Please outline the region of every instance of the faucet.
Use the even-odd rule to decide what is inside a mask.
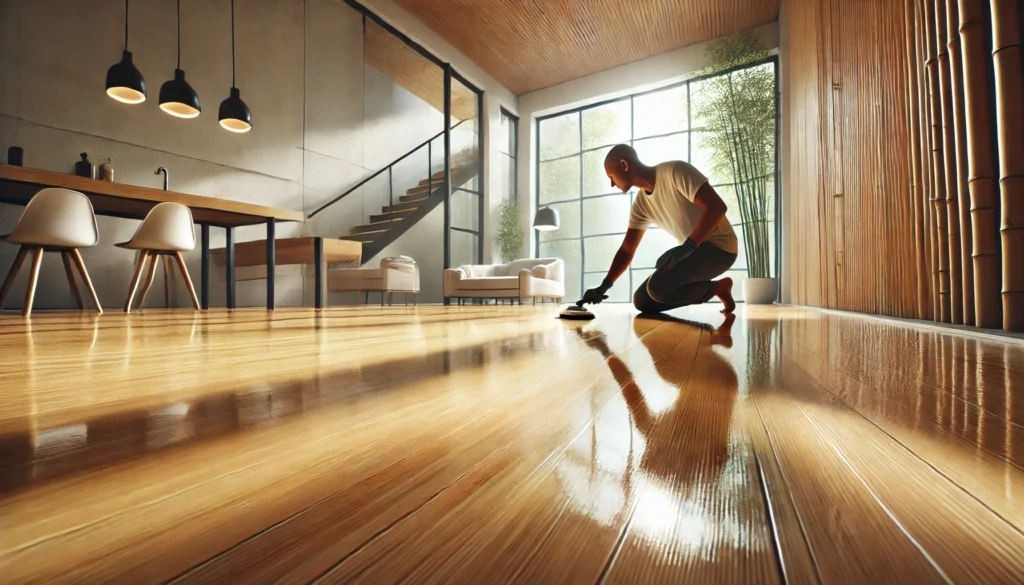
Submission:
[[[165,167],[160,167],[153,173],[156,175],[160,175],[162,172],[164,176],[163,179],[163,190],[167,191],[169,188],[169,172]]]

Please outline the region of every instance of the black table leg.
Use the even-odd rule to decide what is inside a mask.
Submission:
[[[208,310],[210,305],[210,227],[206,224],[201,224],[201,306],[203,310]]]
[[[323,239],[318,237],[314,241],[314,263],[315,285],[314,305],[316,310],[323,308],[323,280],[324,276],[323,255]]]
[[[235,288],[235,261],[234,238],[234,227],[226,227],[226,234],[225,254],[226,264],[226,298],[227,308],[232,309],[236,309]]]
[[[267,306],[267,310],[275,310],[275,277],[276,253],[275,230],[275,220],[271,217],[267,222],[267,237],[266,252],[267,274],[267,296],[266,300]]]

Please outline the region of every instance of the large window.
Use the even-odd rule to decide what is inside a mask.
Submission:
[[[501,121],[497,147],[499,151],[501,179],[501,203],[514,202],[517,196],[517,157],[518,120],[516,116],[501,108],[500,113]]]
[[[611,185],[602,165],[609,147],[619,143],[631,143],[644,163],[652,165],[669,160],[688,160],[708,177],[729,208],[728,216],[739,239],[739,256],[729,274],[737,283],[737,299],[742,295],[742,280],[748,276],[747,241],[764,241],[759,237],[746,238],[744,217],[750,217],[748,200],[737,200],[737,181],[717,153],[714,129],[698,115],[714,96],[713,87],[720,76],[696,78],[676,85],[538,119],[538,165],[537,204],[558,210],[560,217],[560,230],[537,232],[537,256],[562,258],[566,264],[566,296],[574,299],[602,281],[624,236],[635,190],[625,194]],[[609,293],[609,302],[630,302],[633,290],[654,272],[655,261],[666,250],[679,242],[654,225],[646,233],[630,269]],[[774,267],[776,255],[775,214],[775,158],[773,154],[763,174],[767,177],[760,191],[767,192],[767,211],[756,218],[761,232],[771,233],[769,256]],[[775,59],[721,74],[726,77],[744,70],[776,77]],[[774,153],[777,138],[772,132],[770,150]],[[750,194],[746,180],[738,191]]]

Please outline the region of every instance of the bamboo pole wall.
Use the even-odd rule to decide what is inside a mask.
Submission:
[[[935,7],[935,0],[924,0],[924,20],[921,26],[923,30],[925,46],[925,66],[927,71],[930,121],[930,140],[932,152],[932,173],[933,179],[931,196],[934,232],[937,245],[935,252],[937,268],[936,288],[938,292],[938,320],[951,323],[950,304],[950,283],[948,219],[946,211],[946,190],[944,166],[942,119],[939,79],[939,67],[937,46]]]
[[[788,152],[783,153],[784,172],[790,173],[786,220],[794,242],[788,249],[792,283],[785,283],[795,303],[1024,331],[1024,71],[1021,52],[1023,0],[785,0],[789,51],[782,56],[786,82],[783,96],[796,116],[781,122],[789,133]]]
[[[945,182],[945,209],[937,212],[946,214],[949,261],[950,321],[955,324],[963,324],[963,296],[960,230],[956,152],[950,60],[948,50],[948,29],[945,0],[936,0],[935,5],[936,45],[939,81],[942,136],[941,140],[942,164]]]
[[[968,174],[964,97],[963,67],[959,23],[958,0],[946,0],[946,28],[951,77],[950,81],[954,130],[956,185],[959,207],[957,213],[959,217],[961,278],[962,282],[962,323],[966,325],[975,325],[973,267],[972,254],[972,233],[969,190],[967,182]]]
[[[1000,230],[1002,247],[1002,303],[1004,329],[1024,332],[1024,69],[1022,69],[1020,3],[1016,0],[991,0],[993,28],[993,57],[996,81],[997,121],[999,145],[1001,208],[1002,225]]]
[[[925,247],[924,210],[922,199],[924,191],[921,158],[920,112],[918,72],[911,69],[907,77],[908,84],[906,88],[908,128],[911,142],[909,150],[910,166],[910,184],[909,195],[912,212],[912,226],[915,257],[914,270],[916,277],[916,317],[923,318],[930,315],[930,292],[927,263],[927,251]],[[908,64],[917,63],[917,48],[915,26],[914,0],[905,0],[904,24],[906,39],[906,52],[905,59]]]
[[[917,59],[910,67],[915,70],[918,81],[919,93],[918,97],[920,116],[918,125],[921,133],[921,174],[923,217],[925,237],[924,239],[928,271],[923,277],[929,282],[930,306],[926,316],[935,319],[940,314],[938,296],[938,267],[936,255],[937,241],[934,226],[934,218],[932,197],[930,105],[927,88],[927,78],[921,65],[926,59],[925,45],[921,25],[924,19],[923,0],[913,0],[914,10]]]
[[[962,48],[965,97],[965,114],[968,162],[968,184],[971,202],[972,252],[974,271],[976,326],[996,329],[1002,325],[1002,312],[1000,296],[1001,281],[997,224],[994,142],[994,119],[990,104],[992,100],[989,76],[991,58],[989,54],[990,41],[987,37],[991,22],[984,4],[976,0],[958,0]]]

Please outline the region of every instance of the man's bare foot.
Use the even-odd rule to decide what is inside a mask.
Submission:
[[[718,345],[727,348],[732,348],[732,343],[731,330],[737,316],[733,313],[724,313],[724,318],[723,322],[714,332],[711,338],[711,344]]]
[[[724,306],[722,313],[732,313],[736,307],[735,301],[732,295],[733,281],[731,278],[725,278],[715,282],[716,287],[715,296],[721,300]]]

